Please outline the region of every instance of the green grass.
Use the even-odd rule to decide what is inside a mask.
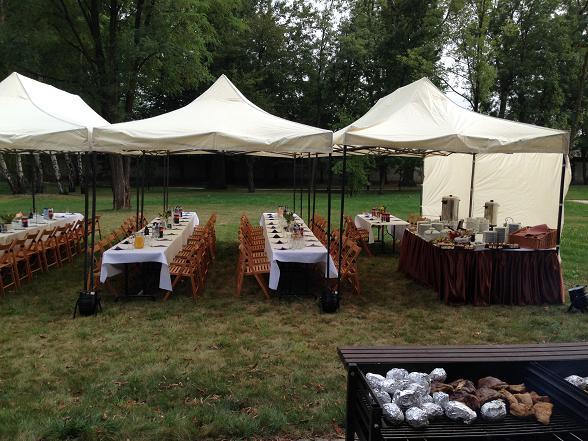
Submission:
[[[98,440],[199,439],[208,438],[241,439],[330,435],[344,424],[345,373],[335,353],[338,345],[489,343],[506,343],[587,340],[588,322],[583,315],[566,315],[564,306],[534,307],[448,307],[437,302],[435,293],[414,283],[396,272],[397,258],[389,255],[360,259],[363,298],[344,297],[340,314],[320,315],[313,301],[264,301],[254,281],[246,280],[242,300],[233,297],[238,216],[245,211],[255,223],[260,213],[284,202],[292,205],[290,192],[268,191],[251,194],[237,190],[218,192],[172,189],[169,202],[196,210],[204,221],[214,210],[218,213],[218,252],[203,296],[194,304],[182,289],[167,302],[115,302],[105,293],[103,313],[94,318],[71,320],[73,304],[80,286],[81,262],[40,276],[21,290],[9,293],[0,303],[0,438],[10,440],[69,439]],[[568,201],[562,254],[566,284],[588,283],[587,206]],[[418,192],[366,193],[346,200],[346,213],[354,213],[382,203],[400,217],[418,210]],[[112,212],[109,190],[99,191],[98,209],[104,230],[112,229],[134,211]],[[48,194],[37,197],[37,207],[51,206],[57,210],[82,210],[83,200],[79,195],[63,196]],[[29,196],[0,196],[0,212],[30,209]],[[160,195],[157,188],[145,196],[148,217],[160,211]],[[573,187],[567,199],[588,199],[587,187]],[[319,196],[318,212],[326,213],[326,197]]]

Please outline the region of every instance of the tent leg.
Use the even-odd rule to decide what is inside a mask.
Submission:
[[[472,217],[473,213],[473,197],[474,191],[475,169],[476,160],[476,156],[475,152],[472,156],[471,178],[470,187],[470,192],[469,199],[470,197],[469,206],[469,217]]]
[[[170,176],[170,156],[168,151],[167,155],[166,166],[166,176],[165,193],[166,191],[165,200],[165,211],[166,213],[169,209],[169,198]]]
[[[292,211],[295,212],[296,210],[296,158],[296,154],[294,154],[293,163],[293,207]]]
[[[91,156],[91,168],[92,190],[92,201],[91,214],[92,218],[91,223],[92,226],[91,231],[90,260],[90,292],[94,292],[94,278],[92,275],[95,263],[95,228],[96,206],[96,153],[92,151]]]
[[[300,212],[299,214],[302,219],[303,217],[303,199],[304,177],[304,158],[301,154],[300,167],[300,179],[299,198]]]
[[[311,156],[309,152],[308,157],[308,164],[311,168],[311,173],[308,174],[307,199],[307,215],[308,223],[307,223],[310,227],[311,221],[311,189],[313,176],[312,175],[313,170],[312,167],[311,160]]]
[[[327,192],[328,197],[327,202],[327,250],[326,273],[326,277],[327,285],[328,287],[330,276],[330,265],[331,231],[331,208],[332,194],[331,190],[332,180],[332,155],[330,152],[328,157]]]
[[[146,175],[145,171],[146,167],[146,158],[145,153],[144,151],[142,156],[141,185],[141,197],[140,218],[140,228],[144,227],[143,223],[144,213],[144,203],[145,185],[145,181]]]
[[[162,185],[162,208],[165,213],[166,207],[166,171],[167,159],[167,155],[163,157],[163,163],[162,176],[163,180]]]
[[[35,188],[36,183],[35,168],[35,164],[34,155],[31,151],[30,155],[31,161],[31,183],[32,205],[32,212],[34,216],[36,213],[36,209]]]
[[[84,160],[86,171],[86,176],[83,181],[84,189],[84,283],[83,287],[82,292],[86,291],[88,287],[88,277],[89,273],[88,260],[88,227],[89,205],[88,182],[89,175],[88,177],[87,173],[89,170],[89,161],[88,159],[89,153],[84,153]]]
[[[136,220],[135,231],[138,231],[139,227],[139,223],[140,201],[140,159],[142,159],[138,157],[135,164],[135,175],[136,197]]]
[[[339,243],[338,264],[337,291],[340,295],[341,289],[341,275],[343,240],[343,231],[345,191],[346,183],[346,179],[347,145],[343,145],[343,162],[342,171],[341,194],[340,221],[339,230]]]
[[[312,212],[311,221],[315,222],[314,221],[316,205],[316,182],[315,184],[316,176],[316,170],[318,157],[318,153],[313,159],[312,168],[311,178],[312,192]]]
[[[560,184],[559,203],[558,212],[557,235],[557,242],[556,242],[558,254],[559,254],[561,242],[562,226],[563,217],[564,199],[565,176],[566,170],[566,156],[564,153],[562,156],[562,162]]]

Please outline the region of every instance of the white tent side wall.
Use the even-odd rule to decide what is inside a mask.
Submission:
[[[561,154],[519,153],[515,154],[477,154],[474,178],[473,209],[473,216],[483,216],[483,203],[492,199],[500,204],[498,217],[500,224],[507,217],[512,217],[514,221],[529,225],[546,224],[553,228],[557,227],[562,158]],[[429,157],[425,159],[424,170],[425,176],[423,186],[423,214],[433,216],[439,216],[441,211],[441,197],[452,194],[460,197],[460,218],[464,218],[468,215],[472,155],[450,155],[445,157]],[[568,190],[571,180],[571,172],[568,161],[565,180],[564,197]]]
[[[446,156],[430,156],[425,158],[424,163],[424,176],[422,194],[422,215],[427,216],[438,217],[441,213],[441,200],[443,196],[453,195],[460,197],[459,217],[464,219],[468,217],[471,176],[472,155],[466,154],[453,154]]]

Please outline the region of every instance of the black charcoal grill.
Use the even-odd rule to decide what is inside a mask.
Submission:
[[[579,395],[563,379],[562,375],[553,371],[554,367],[575,369],[581,374],[588,366],[588,344],[573,344],[547,345],[415,347],[400,347],[396,346],[363,348],[353,347],[339,348],[339,354],[348,371],[347,400],[347,441],[355,440],[355,434],[362,441],[398,440],[495,440],[588,440],[588,394],[578,389]],[[372,372],[384,375],[391,367],[400,367],[412,371],[430,372],[434,367],[443,367],[449,375],[448,382],[462,377],[473,380],[490,375],[500,378],[512,384],[525,383],[528,388],[540,394],[550,396],[555,406],[550,425],[545,426],[532,419],[522,419],[509,416],[502,422],[488,423],[479,418],[471,425],[460,424],[447,419],[433,420],[427,428],[419,430],[404,424],[397,426],[388,424],[382,414],[382,405],[374,395],[365,378],[365,374]]]

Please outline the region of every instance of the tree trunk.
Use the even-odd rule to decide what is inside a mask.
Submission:
[[[56,180],[59,195],[60,194],[67,194],[67,193],[64,188],[61,179],[61,175],[57,158],[55,154],[50,154],[51,161],[54,172],[54,173]]]
[[[16,169],[16,173],[18,189],[18,193],[24,193],[28,187],[28,181],[24,173],[22,162],[22,157],[19,153],[15,155]]]
[[[588,183],[588,172],[587,168],[588,152],[588,148],[584,148],[582,151],[582,181],[586,186]]]
[[[34,161],[35,177],[34,175],[35,183],[35,193],[44,193],[44,175],[43,168],[40,155],[38,152],[33,154]]]
[[[250,193],[255,193],[254,170],[255,158],[252,156],[247,156],[246,159],[247,170],[248,192]]]
[[[572,149],[574,141],[579,129],[579,116],[582,110],[582,103],[584,90],[586,79],[588,75],[588,47],[585,51],[584,58],[581,70],[578,77],[578,88],[576,92],[576,100],[573,111],[572,116],[572,120],[570,132],[570,149]]]
[[[69,155],[69,154],[65,153],[64,155],[67,169],[68,173],[68,186],[69,192],[75,192],[76,188],[75,187],[76,183],[75,174],[75,168],[73,164]]]
[[[380,158],[381,162],[378,167],[379,171],[379,189],[378,193],[383,195],[383,188],[385,184],[386,180],[387,165],[385,162],[385,158]]]
[[[80,193],[84,195],[85,189],[85,176],[83,171],[83,167],[82,154],[76,154],[76,164],[78,171],[80,189]]]
[[[5,158],[3,153],[0,153],[0,172],[7,182],[8,183],[12,193],[14,194],[18,193],[18,185],[14,177],[8,168]]]
[[[113,209],[117,210],[131,207],[130,194],[130,171],[129,158],[123,158],[119,155],[110,155],[110,161],[112,182],[113,202]]]

